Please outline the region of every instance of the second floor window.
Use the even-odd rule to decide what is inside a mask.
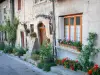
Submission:
[[[18,0],[18,10],[21,10],[21,0]]]

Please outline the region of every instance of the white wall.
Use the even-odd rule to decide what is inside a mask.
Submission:
[[[83,44],[87,44],[88,33],[91,32],[96,32],[98,36],[97,44],[97,48],[98,46],[100,49],[100,41],[99,43],[100,39],[100,30],[99,32],[100,24],[100,16],[99,18],[100,14],[99,15],[100,11],[99,9],[100,5],[100,0],[67,0],[63,2],[56,3],[56,9],[55,7],[56,11],[56,24],[57,32],[56,30],[57,35],[57,39],[61,38],[63,35],[60,35],[59,32],[62,32],[58,30],[61,28],[60,26],[59,28],[59,24],[62,26],[63,22],[62,25],[60,21],[60,23],[57,21],[59,21],[58,18],[59,16],[78,13],[83,13],[82,18],[82,42]],[[63,51],[58,51],[58,58],[70,57],[70,58],[75,60],[76,59],[78,54],[74,54],[70,52],[62,50]],[[100,66],[100,58],[99,60],[100,55],[99,53],[97,57],[96,55],[95,62],[98,63]]]
[[[63,38],[64,34],[63,36],[63,26],[62,26],[63,24],[61,20],[60,20],[59,16],[66,15],[70,14],[83,13],[82,18],[82,42],[83,44],[87,44],[87,39],[89,31],[90,32],[96,32],[98,35],[97,47],[99,47],[100,49],[100,30],[99,32],[100,24],[100,16],[99,18],[100,14],[99,15],[100,11],[99,9],[100,5],[100,0],[64,0],[61,2],[56,2],[55,10],[56,22],[56,30],[57,28],[56,32],[57,36],[56,34],[57,39],[62,38]],[[48,1],[42,2],[44,3],[36,4],[34,6],[33,0],[24,0],[24,1],[22,0],[22,6],[21,11],[18,11],[17,8],[17,0],[15,2],[16,6],[15,4],[16,11],[16,15],[20,20],[20,22],[27,22],[28,27],[30,27],[29,24],[33,23],[34,25],[35,31],[38,35],[37,26],[40,23],[38,22],[43,22],[46,27],[47,34],[46,32],[47,37],[51,38],[52,41],[52,35],[49,34],[49,22],[48,24],[49,20],[47,19],[46,19],[39,17],[41,18],[36,18],[36,16],[42,14],[49,15],[52,10],[52,3]],[[72,53],[65,50],[63,51],[64,50],[60,51],[62,50],[58,51],[58,58],[70,57],[70,58],[75,60],[77,58],[78,54]],[[100,54],[96,57],[96,63],[100,64],[100,62],[99,58]],[[62,30],[59,29],[62,28]],[[19,28],[20,30],[20,27]],[[19,36],[18,37],[19,39]]]

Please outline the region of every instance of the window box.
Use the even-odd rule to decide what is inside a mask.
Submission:
[[[59,45],[62,47],[63,47],[70,50],[71,49],[72,51],[72,49],[76,51],[80,52],[80,51],[77,47],[65,44],[60,43]]]

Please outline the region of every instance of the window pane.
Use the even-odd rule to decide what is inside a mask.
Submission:
[[[76,17],[76,25],[80,25],[80,17]]]
[[[67,41],[68,39],[68,26],[65,26],[65,37]]]
[[[74,25],[74,18],[72,18],[74,17],[70,18],[70,25]]]
[[[64,19],[65,25],[68,25],[68,18],[66,18]]]

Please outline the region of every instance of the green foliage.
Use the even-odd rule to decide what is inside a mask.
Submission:
[[[82,43],[78,41],[74,41],[63,39],[65,40],[58,39],[58,41],[59,43],[68,45],[77,47],[77,49],[81,51],[82,49]]]
[[[17,51],[17,54],[20,58],[20,56],[24,56],[22,55],[27,53],[26,52],[23,48],[19,48]]]
[[[4,42],[1,42],[0,45],[0,50],[4,50],[5,46]]]
[[[34,54],[38,54],[39,56],[40,52],[39,50],[35,50],[31,53]]]
[[[20,57],[21,56],[23,56],[23,54],[26,54],[26,50],[21,47],[17,48],[15,48],[17,47],[13,48],[13,54],[14,54]]]
[[[41,47],[40,50],[40,56],[43,61],[45,58],[48,58],[52,56],[52,49],[51,44],[49,44],[46,42],[44,42]]]
[[[8,45],[6,45],[4,51],[4,53],[12,53],[13,51],[13,47]]]
[[[92,61],[94,56],[99,52],[99,49],[96,49],[95,46],[95,41],[97,37],[97,34],[95,33],[89,33],[88,41],[88,45],[85,45],[82,50],[80,56],[79,54],[79,59],[84,71],[86,71],[87,72],[92,66],[93,68],[93,64],[94,65]]]
[[[39,68],[41,68],[45,71],[50,71],[50,67],[53,66],[55,66],[56,65],[54,61],[54,59],[52,53],[52,48],[51,44],[50,44],[46,42],[44,42],[41,47],[39,51],[40,51],[40,55],[41,61],[38,65]]]
[[[45,71],[50,71],[50,69],[52,66],[56,66],[56,63],[52,62],[46,63],[40,62],[40,64],[39,62],[37,66],[39,66],[37,67],[44,70]]]
[[[6,31],[8,35],[7,34],[7,38],[8,42],[12,44],[13,46],[15,44],[16,38],[17,26],[18,28],[19,20],[16,18],[15,18],[13,23],[11,23],[9,19],[7,21],[6,19],[6,23],[5,21],[6,25],[0,25],[0,31]]]
[[[32,54],[31,57],[32,59],[36,61],[40,59],[40,55],[36,54]]]
[[[34,50],[32,53],[31,58],[36,61],[40,59],[40,54],[39,50]]]
[[[98,70],[93,70],[92,75],[100,75],[100,68],[96,69]]]
[[[44,63],[40,62],[41,63],[38,63],[37,67],[41,69],[44,67]]]
[[[45,63],[43,69],[45,71],[50,71],[50,69],[52,66],[56,66],[56,64],[54,63]]]

